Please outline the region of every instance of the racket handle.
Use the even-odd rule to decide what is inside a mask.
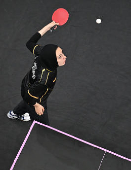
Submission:
[[[53,32],[54,28],[58,25],[54,25],[50,30],[50,32]]]

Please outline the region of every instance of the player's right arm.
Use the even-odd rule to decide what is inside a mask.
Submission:
[[[40,38],[48,31],[53,27],[53,26],[58,25],[60,24],[58,23],[56,23],[53,21],[47,25],[41,29],[41,30],[37,32],[27,41],[26,46],[33,54],[38,55],[40,54],[41,50],[43,47],[44,46],[41,46],[38,44],[37,43]],[[57,26],[54,28],[56,29],[57,27]]]

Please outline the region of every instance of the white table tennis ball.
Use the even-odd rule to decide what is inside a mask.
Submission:
[[[100,24],[101,23],[101,19],[96,19],[96,23]]]

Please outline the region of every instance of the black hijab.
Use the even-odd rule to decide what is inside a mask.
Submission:
[[[56,56],[56,49],[59,47],[56,45],[52,44],[49,44],[45,45],[41,51],[40,55],[39,56],[40,61],[41,59],[41,64],[48,69],[52,71],[54,71],[58,66],[58,64]]]

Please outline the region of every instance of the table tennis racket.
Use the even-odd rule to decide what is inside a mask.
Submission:
[[[59,9],[55,10],[52,16],[52,21],[56,21],[54,22],[59,23],[59,26],[61,26],[65,24],[68,20],[69,16],[69,14],[67,10],[63,8],[57,8]],[[52,32],[56,26],[57,25],[53,26],[50,30]]]

